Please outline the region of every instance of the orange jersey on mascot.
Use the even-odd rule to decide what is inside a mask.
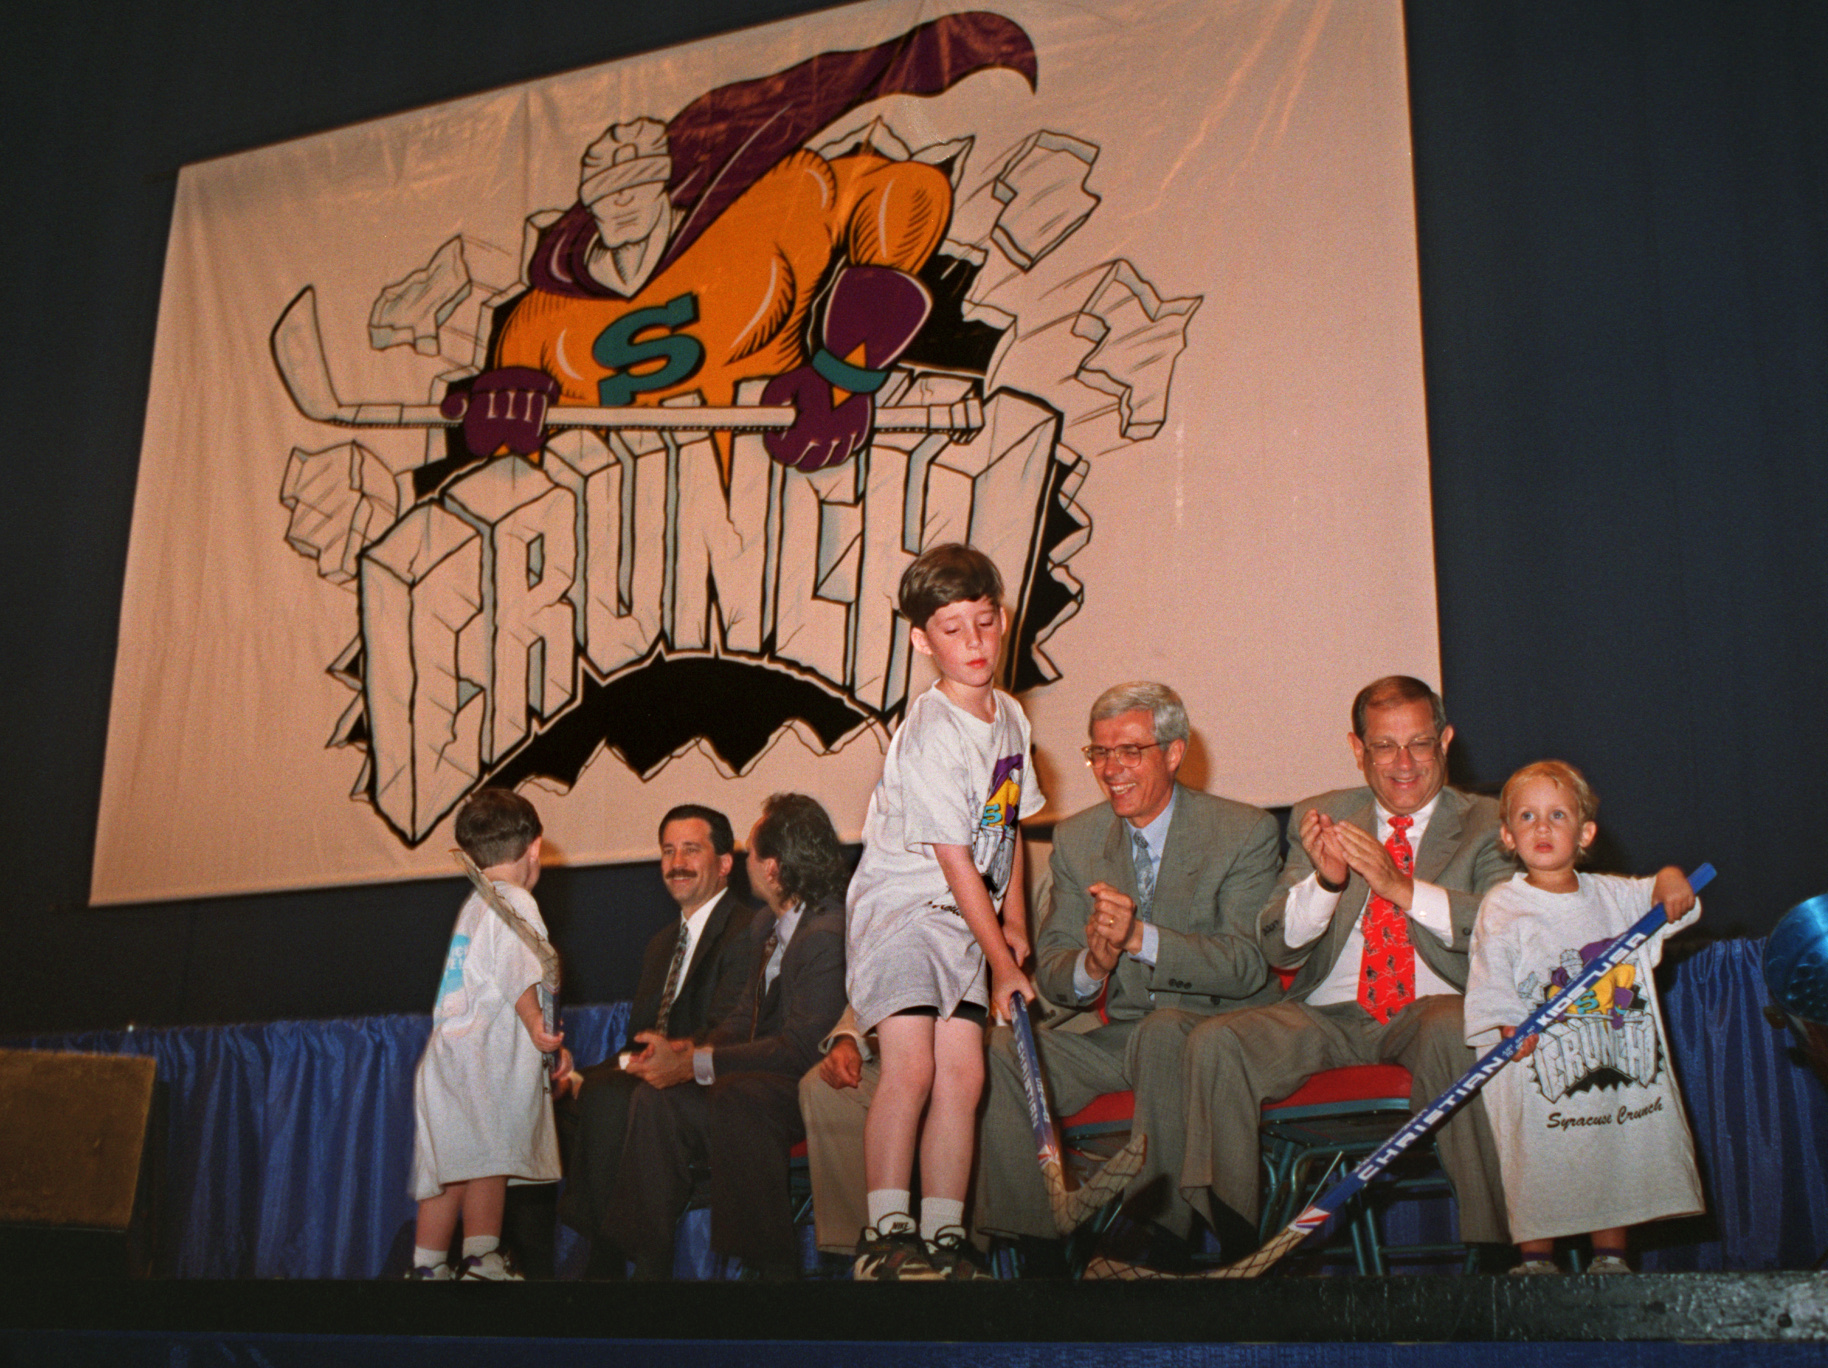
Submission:
[[[647,118],[612,126],[586,154],[579,202],[542,232],[528,265],[529,288],[498,327],[488,370],[442,401],[446,413],[463,418],[464,443],[474,455],[538,454],[548,405],[619,407],[652,405],[696,391],[709,406],[729,407],[742,380],[767,377],[760,403],[794,409],[791,425],[763,435],[772,458],[805,471],[846,460],[867,442],[873,423],[873,395],[926,319],[931,297],[915,277],[944,237],[951,209],[951,185],[942,169],[861,150],[827,161],[804,144],[848,111],[885,96],[935,96],[974,71],[1002,68],[1035,85],[1034,49],[1019,26],[999,15],[970,12],[940,17],[872,48],[820,54],[782,72],[708,91],[663,126]],[[819,318],[808,317],[822,290]]]
[[[791,154],[734,202],[677,258],[659,270],[632,298],[569,297],[533,288],[517,303],[498,338],[497,365],[532,367],[558,380],[560,404],[616,406],[660,403],[672,396],[697,392],[709,406],[730,405],[741,380],[779,375],[806,361],[807,316],[815,291],[835,259],[917,273],[938,246],[951,213],[951,187],[943,171],[920,162],[895,162],[867,152],[830,161],[804,150]],[[862,365],[860,355],[838,358]]]

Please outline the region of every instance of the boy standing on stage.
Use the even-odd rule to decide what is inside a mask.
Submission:
[[[930,548],[909,566],[900,583],[899,604],[916,650],[933,660],[940,677],[933,688],[914,700],[890,745],[864,826],[864,853],[848,894],[848,995],[860,1029],[877,1031],[883,1068],[864,1134],[869,1226],[862,1231],[852,1275],[860,1280],[965,1280],[989,1276],[962,1225],[984,1069],[984,1032],[989,1012],[1006,1013],[1014,994],[1032,1000],[1036,990],[1019,966],[1029,951],[1019,820],[1043,806],[1031,782],[1029,724],[1019,704],[993,686],[1007,623],[1000,573],[981,551],[955,542]],[[918,1146],[923,1195],[918,1227],[910,1212],[910,1179]]]

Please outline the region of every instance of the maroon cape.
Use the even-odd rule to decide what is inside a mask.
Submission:
[[[810,137],[850,110],[889,94],[937,95],[976,71],[999,67],[1018,72],[1034,89],[1037,79],[1036,57],[1028,36],[1015,22],[988,12],[969,12],[933,20],[868,50],[823,53],[773,75],[720,87],[693,101],[666,126],[673,168],[667,195],[683,218],[657,270],[667,267],[743,192]],[[567,297],[618,297],[618,293],[594,279],[585,268],[586,253],[597,235],[589,209],[579,202],[540,235],[529,266],[531,285]]]

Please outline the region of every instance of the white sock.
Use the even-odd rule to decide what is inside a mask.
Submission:
[[[499,1236],[465,1237],[462,1247],[462,1255],[465,1260],[471,1257],[479,1257],[495,1251],[499,1246]]]
[[[867,1208],[869,1224],[880,1234],[887,1234],[891,1228],[912,1230],[915,1224],[910,1213],[910,1191],[882,1189],[868,1191],[867,1196]]]
[[[961,1200],[922,1197],[919,1232],[923,1242],[932,1243],[940,1230],[949,1226],[962,1228],[964,1204]]]
[[[413,1254],[413,1265],[417,1268],[434,1268],[446,1263],[446,1251],[415,1246]]]

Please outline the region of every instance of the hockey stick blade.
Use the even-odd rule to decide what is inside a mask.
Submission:
[[[1037,1150],[1037,1158],[1058,1235],[1068,1236],[1120,1195],[1141,1169],[1146,1155],[1147,1137],[1134,1132],[1126,1143],[1078,1188],[1067,1190],[1057,1129],[1047,1105],[1036,1046],[1026,1001],[1018,995],[1011,995],[1010,1016],[1026,1105]]]
[[[271,334],[270,345],[280,377],[299,412],[313,421],[349,427],[427,428],[460,426],[463,416],[449,417],[436,404],[348,403],[339,397],[329,370],[318,320],[314,286],[305,286],[284,309]],[[758,432],[791,428],[797,415],[790,407],[749,405],[656,407],[652,406],[594,407],[559,405],[548,408],[545,421],[548,427],[628,428],[645,430]],[[873,423],[875,432],[945,432],[960,436],[973,435],[983,427],[982,403],[974,393],[948,405],[882,407],[875,412]]]
[[[1413,1144],[1471,1097],[1516,1054],[1523,1042],[1566,1013],[1586,991],[1669,922],[1660,902],[1584,967],[1564,989],[1525,1018],[1508,1037],[1479,1059],[1470,1070],[1421,1110],[1345,1177],[1312,1203],[1258,1251],[1227,1266],[1184,1276],[1206,1279],[1256,1277],[1325,1224],[1347,1202]],[[1131,1280],[1172,1276],[1109,1260],[1097,1260],[1087,1268],[1086,1277]],[[1688,875],[1689,887],[1697,892],[1713,880],[1717,871],[1705,862]]]

